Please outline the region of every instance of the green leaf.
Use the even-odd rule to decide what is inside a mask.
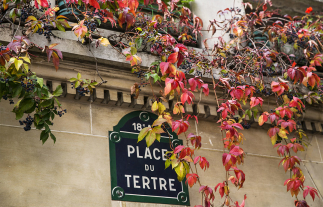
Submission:
[[[160,61],[154,61],[154,62],[150,64],[152,65],[159,65],[160,63]]]
[[[74,82],[78,80],[75,78],[70,78],[69,80],[70,82]]]
[[[249,120],[250,118],[251,120],[252,114],[251,110],[247,109],[245,112],[245,114],[249,116]]]
[[[37,114],[34,115],[34,120],[36,124],[39,124],[40,120],[41,120],[39,115]]]
[[[97,23],[98,21],[99,27],[101,24],[101,20],[97,18],[96,19]]]
[[[255,107],[252,108],[252,109],[254,117],[257,117],[258,109]]]
[[[152,74],[151,73],[151,77],[154,79],[154,83],[160,80],[160,76],[156,73]]]
[[[14,97],[18,96],[21,92],[22,91],[22,87],[20,84],[18,85],[17,86],[13,88],[12,96]]]
[[[49,120],[50,118],[50,113],[48,113],[44,115],[42,119],[43,119],[43,121]]]
[[[55,142],[53,143],[56,143],[56,138],[50,131],[50,135],[51,139]]]
[[[143,40],[143,39],[141,36],[139,39],[138,37],[135,41],[136,45],[137,46],[135,47],[139,49],[141,47]]]
[[[36,129],[40,130],[41,129],[44,127],[44,123],[38,122],[40,123],[36,125]]]
[[[55,113],[51,111],[50,114],[51,119],[53,120],[55,117]]]
[[[151,75],[151,73],[149,72],[145,74],[146,81],[147,79],[148,81]]]
[[[16,113],[16,120],[18,120],[22,118],[24,114],[24,112],[22,111],[18,111],[14,113]]]
[[[46,109],[40,112],[41,117],[42,116],[46,115],[46,114],[50,113],[50,109]]]
[[[80,84],[80,81],[76,81],[75,83],[75,87],[73,88],[77,88]]]
[[[135,47],[131,47],[131,50],[130,51],[132,55],[135,55],[137,53],[137,49]]]
[[[58,106],[60,107],[61,105],[56,97],[54,97],[55,100]]]
[[[138,136],[138,141],[136,142],[139,142],[144,139],[144,138],[148,133],[150,129],[151,131],[151,127],[146,127],[144,128],[140,131],[140,132]]]
[[[40,106],[42,107],[46,107],[50,106],[53,102],[53,99],[50,99],[46,100],[42,102],[41,102]]]
[[[77,75],[77,79],[80,80],[81,78],[81,73],[78,73]]]
[[[34,103],[34,105],[29,109],[24,112],[25,113],[33,113],[36,107],[36,103]]]
[[[43,86],[43,78],[39,78],[38,76],[37,81],[38,85],[39,84],[42,89]]]
[[[59,29],[61,31],[65,32],[65,28],[62,26],[60,22],[56,21],[55,20],[57,29]]]
[[[48,133],[50,132],[50,128],[49,128],[48,124],[43,125],[45,126],[45,132]]]
[[[57,96],[55,97],[62,95],[63,91],[61,85],[59,85],[55,88],[57,89],[53,92],[53,96]]]
[[[42,85],[44,86],[41,88],[41,93],[43,94],[42,99],[47,98],[45,97],[49,98],[49,93],[50,95],[49,90],[46,85]]]
[[[49,136],[49,133],[44,130],[43,130],[40,135],[40,139],[42,142],[43,145],[47,140]]]
[[[31,108],[34,104],[34,100],[31,98],[26,98],[22,100],[19,105],[19,110],[23,112],[24,112]]]

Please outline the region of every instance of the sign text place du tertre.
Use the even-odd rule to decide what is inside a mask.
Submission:
[[[182,144],[181,140],[177,139],[177,135],[169,130],[172,139],[170,140],[168,134],[161,134],[160,142],[156,141],[148,149],[145,140],[137,143],[139,131],[144,128],[149,126],[157,119],[157,115],[149,112],[140,111],[136,111],[125,115],[113,129],[115,131],[109,132],[110,158],[111,186],[112,200],[116,200],[155,203],[182,205],[190,205],[189,198],[188,189],[184,179],[181,183],[177,180],[177,176],[174,170],[170,167],[165,169],[165,159],[164,154],[170,150],[170,142],[175,146]]]

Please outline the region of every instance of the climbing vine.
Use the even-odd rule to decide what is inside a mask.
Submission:
[[[271,0],[262,1],[255,9],[250,3],[245,3],[221,10],[217,12],[218,20],[210,20],[207,29],[213,36],[203,40],[203,51],[199,52],[190,46],[196,46],[203,27],[203,20],[192,13],[189,7],[190,0],[122,0],[84,1],[67,0],[64,4],[73,24],[68,23],[66,16],[59,14],[59,7],[50,5],[47,0],[6,1],[2,0],[0,23],[9,25],[13,29],[14,37],[8,45],[1,47],[0,56],[1,73],[0,86],[1,97],[14,103],[13,98],[19,97],[13,111],[20,120],[24,114],[28,114],[26,121],[19,121],[29,131],[33,122],[37,129],[43,129],[40,136],[43,143],[50,137],[56,141],[50,129],[55,115],[61,116],[65,112],[56,98],[63,93],[60,86],[52,93],[29,67],[32,47],[46,53],[48,61],[52,61],[57,71],[63,58],[62,51],[55,49],[56,43],[39,46],[27,39],[31,35],[44,35],[50,41],[56,39],[53,30],[67,31],[71,29],[82,44],[95,43],[96,47],[110,47],[124,56],[130,63],[132,70],[140,80],[130,88],[133,98],[138,98],[142,87],[160,86],[162,90],[154,93],[151,110],[159,115],[151,127],[142,128],[137,141],[145,140],[148,147],[156,141],[160,141],[160,134],[166,132],[168,128],[187,139],[186,145],[180,145],[166,153],[165,168],[172,167],[177,174],[179,181],[185,180],[189,186],[198,185],[203,201],[200,206],[213,206],[216,191],[223,199],[223,206],[245,207],[246,194],[240,204],[231,198],[230,187],[243,188],[246,176],[239,166],[244,163],[245,152],[242,147],[244,137],[242,131],[251,128],[250,120],[257,117],[260,127],[265,123],[272,124],[268,132],[269,140],[276,149],[285,172],[290,171],[290,177],[283,184],[295,199],[295,207],[308,207],[306,199],[309,194],[313,200],[319,193],[314,187],[304,186],[305,177],[300,167],[301,159],[290,152],[304,151],[307,143],[305,132],[297,127],[306,105],[322,103],[322,81],[315,71],[322,68],[322,16],[313,14],[311,6],[305,11],[307,15],[300,17],[293,17],[270,10]],[[199,104],[203,94],[208,97],[211,91],[215,98],[223,144],[222,162],[225,179],[214,187],[201,185],[198,167],[206,171],[210,165],[206,158],[198,155],[198,151],[201,147],[203,137],[193,133],[187,134],[190,119],[198,125],[198,117],[185,112],[185,105]],[[81,73],[75,78],[71,78],[72,86],[81,96],[106,82],[101,78],[100,84],[92,80],[81,79]],[[147,68],[141,67],[141,58],[138,51],[145,51],[160,58]],[[99,27],[121,31],[120,35],[101,36]],[[264,98],[274,99],[276,105],[269,111],[263,109]],[[163,103],[173,99],[175,103],[168,113]],[[213,82],[207,83],[201,79],[208,76]],[[250,13],[243,13],[246,8],[251,9]],[[23,35],[15,35],[20,28]],[[217,93],[221,91],[221,98]],[[199,98],[194,97],[199,93]]]

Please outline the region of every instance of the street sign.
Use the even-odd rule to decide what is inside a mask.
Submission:
[[[166,133],[161,134],[160,142],[156,141],[147,149],[145,141],[137,142],[139,132],[144,128],[150,126],[157,119],[157,115],[149,112],[139,111],[135,111],[124,116],[109,134],[110,161],[111,187],[112,200],[130,201],[137,202],[157,203],[179,205],[190,205],[188,189],[184,179],[181,183],[177,180],[177,176],[174,170],[170,167],[165,169],[165,159],[164,155],[166,151],[171,151],[170,142],[175,146],[182,144],[182,140],[177,139],[177,135],[170,130],[169,135]]]

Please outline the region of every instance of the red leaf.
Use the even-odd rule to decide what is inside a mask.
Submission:
[[[49,62],[50,61],[53,51],[54,50],[48,49],[46,50],[48,61]]]
[[[187,131],[188,127],[189,126],[190,126],[189,122],[187,121],[179,120],[175,120],[177,121],[173,121],[172,124],[172,131],[176,131],[174,130],[178,129],[177,135],[181,134],[182,133]]]
[[[127,28],[129,28],[134,25],[135,21],[134,16],[130,14],[126,14],[125,17],[126,15],[125,19],[127,23]]]
[[[218,187],[221,187],[219,189],[219,193],[221,197],[221,199],[224,195],[224,188],[225,184],[223,183],[218,183],[215,187],[215,192],[216,192]]]
[[[57,72],[59,65],[59,58],[57,54],[55,53],[57,52],[53,52],[52,55],[53,59],[53,63]]]
[[[197,179],[199,176],[198,175],[193,173],[194,174],[186,174],[186,180],[187,178],[186,183],[191,187],[196,183]]]
[[[162,62],[160,63],[160,67],[162,74],[162,75],[166,75],[165,74],[169,66],[169,62]]]
[[[237,201],[235,203],[236,207],[240,207],[244,207],[245,205],[245,201],[247,197],[248,196],[244,195],[244,199],[241,204],[240,206],[239,205]]]
[[[208,96],[209,95],[209,91],[208,84],[202,84],[203,90],[203,94],[204,92],[205,96]]]
[[[279,128],[275,126],[275,127],[269,129],[267,133],[269,136],[270,137],[271,137],[277,134],[280,130]]]
[[[177,67],[179,67],[184,60],[184,56],[180,53],[178,53],[178,58]]]
[[[190,84],[190,89],[191,91],[195,91],[195,90],[197,86],[197,80],[196,82],[195,78],[191,78],[188,80],[189,86]]]
[[[176,53],[172,53],[171,56],[170,54],[167,61],[171,63],[175,63],[177,61],[178,57],[178,52],[174,52]]]
[[[251,99],[250,104],[251,108],[258,105],[258,103],[261,107],[263,103],[263,99],[260,97],[251,97]]]
[[[205,169],[209,168],[209,163],[206,159],[205,157],[198,156],[194,158],[194,163],[195,165],[198,161],[201,168],[202,169],[207,170]]]
[[[99,3],[95,0],[89,0],[89,4],[95,8],[98,9],[100,9],[100,7]]]
[[[185,149],[185,146],[181,145],[180,145],[176,147],[174,151],[175,154],[176,152],[176,154],[180,152],[184,147]]]
[[[310,195],[312,198],[314,202],[315,196],[316,194],[318,197],[318,193],[316,189],[312,187],[306,186],[307,190],[306,188],[303,193],[304,200],[305,198],[308,194],[309,192],[310,194]]]

